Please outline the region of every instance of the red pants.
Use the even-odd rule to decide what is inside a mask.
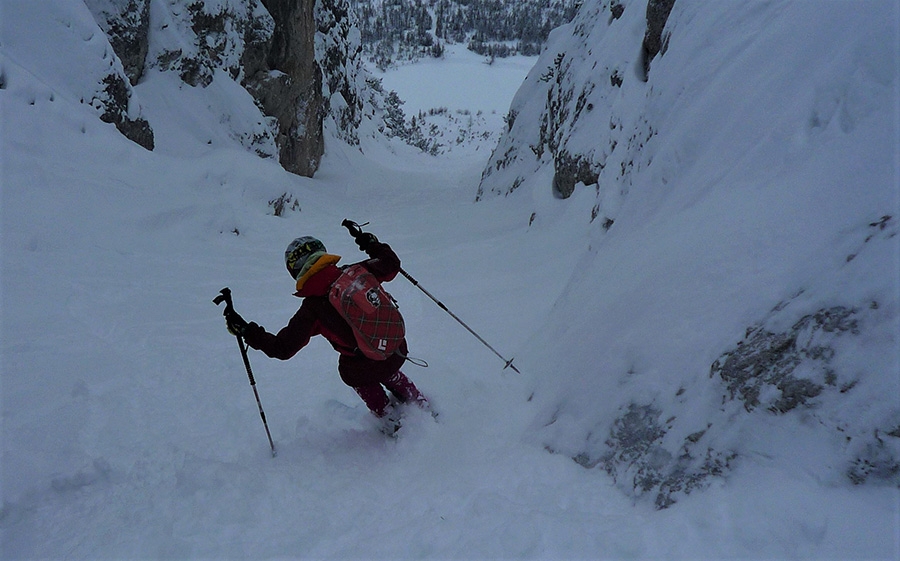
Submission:
[[[410,379],[409,380],[402,372],[398,371],[382,384],[376,384],[353,387],[357,394],[361,397],[373,414],[380,418],[386,416],[390,400],[384,389],[385,388],[402,403],[414,402],[427,403],[426,399]]]

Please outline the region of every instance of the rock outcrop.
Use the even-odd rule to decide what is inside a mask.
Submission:
[[[537,443],[610,476],[625,493],[663,508],[728,476],[737,465],[778,466],[832,485],[900,485],[900,407],[883,396],[896,395],[896,255],[898,229],[890,178],[892,109],[898,80],[888,48],[890,6],[885,3],[847,15],[826,14],[804,4],[701,4],[664,0],[585,0],[572,23],[552,32],[547,47],[512,101],[505,132],[484,170],[476,198],[504,197],[536,231],[562,216],[583,216],[590,239],[570,238],[563,249],[581,256],[564,292],[533,341],[542,343],[553,332],[554,352],[534,351],[554,358],[543,363],[532,400],[542,407],[534,423]]]
[[[101,112],[100,119],[105,122],[114,124],[119,131],[127,138],[148,150],[153,150],[155,146],[154,134],[149,122],[140,116],[133,118],[129,116],[129,109],[133,92],[130,85],[122,75],[116,72],[111,72],[104,77],[101,82],[102,89],[93,97],[92,104]]]
[[[87,0],[85,4],[109,42],[97,64],[105,69],[104,74],[94,85],[94,92],[87,101],[96,109],[102,122],[113,124],[125,137],[148,150],[153,150],[155,143],[152,129],[149,122],[141,115],[140,105],[135,98],[133,87],[143,70],[143,58],[146,53],[146,41],[149,3],[142,0],[128,0],[127,4],[122,0]],[[144,48],[144,55],[139,51]]]
[[[120,60],[131,84],[136,85],[143,74],[149,46],[150,0],[84,0],[86,4],[107,36],[113,49]]]
[[[650,69],[650,64],[657,55],[665,52],[667,44],[667,39],[664,35],[665,26],[676,0],[648,0],[646,15],[647,25],[642,45],[642,64],[645,81]]]
[[[360,136],[393,136],[388,95],[364,68],[356,21],[347,0],[227,0],[220,2],[177,0],[154,5],[154,28],[150,28],[150,0],[87,0],[92,12],[108,37],[132,84],[138,84],[148,67],[177,74],[185,84],[207,89],[220,72],[249,91],[262,117],[237,123],[227,115],[227,108],[217,108],[228,128],[228,135],[262,157],[276,157],[287,171],[312,177],[324,152],[325,125],[330,126],[334,136],[352,145],[360,145]],[[119,128],[137,139],[145,132],[136,124],[123,123]],[[120,85],[110,84],[111,92]]]
[[[324,150],[322,127],[324,112],[321,90],[322,76],[315,57],[316,24],[314,18],[315,0],[292,1],[288,0],[233,0],[217,3],[180,0],[158,8],[164,19],[157,30],[149,30],[150,0],[87,0],[92,12],[108,37],[132,84],[136,84],[148,66],[177,73],[183,82],[193,87],[207,88],[220,70],[245,87],[253,96],[262,113],[271,119],[250,130],[235,131],[232,136],[262,156],[275,156],[267,145],[277,145],[277,156],[284,169],[300,175],[313,176]],[[127,135],[140,138],[144,131],[137,124],[116,124]],[[158,33],[159,52],[149,52],[150,32]],[[113,100],[121,85],[111,81],[107,86]],[[104,119],[115,123],[115,113],[108,112]]]
[[[570,197],[577,184],[596,185],[601,178],[613,176],[615,180],[627,184],[645,143],[657,132],[654,124],[646,119],[631,124],[620,108],[623,84],[632,79],[647,80],[650,61],[664,52],[664,27],[675,0],[654,0],[648,3],[606,0],[584,4],[574,20],[551,34],[548,50],[543,53],[513,102],[507,120],[510,129],[496,148],[483,172],[476,199],[511,193],[520,187],[541,168],[553,164],[552,191],[560,198]],[[636,45],[627,58],[615,59],[602,46],[611,39],[613,29],[636,25],[638,21],[643,28],[642,42]],[[520,115],[533,116],[521,120]]]
[[[276,142],[279,148],[279,161],[285,169],[294,173],[311,177],[318,167],[319,161],[324,151],[324,141],[322,130],[324,111],[321,89],[322,75],[315,58],[315,35],[317,29],[314,16],[315,0],[262,0],[274,22],[271,46],[266,58],[268,69],[266,73],[257,73],[248,84],[248,89],[258,101],[265,114],[275,117],[278,123]]]

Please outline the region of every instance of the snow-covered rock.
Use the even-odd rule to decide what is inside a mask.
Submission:
[[[290,6],[280,7],[278,2],[269,2],[271,10],[258,0],[220,0],[200,2],[173,1],[153,4],[150,48],[148,55],[148,66],[157,71],[174,73],[188,86],[208,90],[215,79],[231,81],[244,87],[251,95],[256,106],[234,111],[229,102],[221,103],[218,89],[230,87],[223,83],[207,92],[209,110],[233,140],[263,157],[276,157],[286,170],[310,177],[315,171],[323,149],[318,91],[318,70],[313,60],[312,1],[298,4],[296,14]]]
[[[354,12],[350,8],[348,0],[318,0],[316,4],[316,19],[318,30],[316,37],[316,58],[323,75],[322,90],[325,105],[326,127],[337,137],[351,145],[360,146],[360,136],[367,138],[383,138],[385,132],[386,94],[364,66],[361,54],[360,35]]]
[[[575,205],[594,226],[590,240],[574,240],[559,251],[584,251],[583,269],[575,274],[541,338],[559,342],[553,357],[533,357],[548,380],[538,382],[534,399],[545,408],[535,421],[536,439],[549,449],[570,456],[584,466],[604,469],[630,496],[649,496],[659,509],[741,466],[777,458],[832,484],[900,484],[900,404],[896,401],[898,378],[897,207],[893,149],[898,89],[895,56],[897,9],[893,2],[873,2],[825,15],[813,4],[792,2],[736,3],[588,0],[570,25],[557,29],[511,105],[507,130],[484,170],[476,199],[506,197],[522,201],[536,230],[563,205]],[[579,301],[596,303],[589,311]]]
[[[131,84],[136,85],[143,74],[149,46],[150,0],[84,0],[97,22],[106,34],[114,50],[121,61]]]
[[[49,0],[42,5],[45,11],[42,15],[18,2],[10,2],[4,5],[2,27],[3,43],[14,56],[0,64],[17,65],[38,73],[50,89],[76,96],[78,101],[91,107],[101,121],[114,125],[123,135],[148,150],[154,149],[154,133],[146,118],[121,61],[107,38],[84,3]],[[35,20],[48,14],[54,15],[49,31],[55,35],[50,39],[35,35],[31,30],[38,24]],[[62,51],[51,48],[63,41],[69,48]]]
[[[108,38],[131,83],[137,85],[148,71],[174,73],[184,84],[204,91],[210,119],[218,122],[226,137],[264,158],[277,158],[285,169],[300,175],[313,176],[325,149],[325,127],[331,137],[358,146],[360,136],[378,138],[389,136],[387,95],[363,66],[355,18],[346,0],[287,2],[279,0],[210,0],[199,2],[182,0],[154,3],[138,0],[90,0],[86,3]],[[104,85],[104,97],[119,99],[125,89],[118,81]],[[245,88],[253,97],[241,100],[226,80]],[[221,83],[211,88],[215,79]]]

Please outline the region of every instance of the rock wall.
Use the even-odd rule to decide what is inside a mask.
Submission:
[[[62,52],[57,48],[51,52],[49,46],[55,43],[28,36],[29,30],[35,28],[28,19],[36,17],[34,11],[24,10],[15,2],[3,4],[4,23],[14,22],[3,27],[3,46],[13,50],[28,45],[26,49],[18,51],[19,63],[10,59],[9,64],[19,64],[31,68],[32,72],[43,73],[42,78],[49,87],[66,91],[84,104],[90,106],[100,120],[114,125],[123,135],[148,150],[155,149],[154,133],[135,94],[125,68],[102,28],[88,7],[100,3],[96,0],[86,3],[45,0],[42,5],[46,17],[52,18],[53,32],[66,41],[69,48]],[[111,14],[115,7],[111,2],[103,5]],[[105,16],[99,20],[106,24]]]
[[[830,485],[900,485],[900,409],[894,396],[897,391],[897,221],[893,139],[897,93],[896,52],[890,49],[896,5],[878,1],[851,13],[832,14],[788,0],[765,3],[710,3],[692,0],[585,0],[572,23],[556,30],[511,104],[506,131],[484,169],[476,199],[506,197],[536,237],[554,227],[560,215],[590,223],[588,240],[573,236],[558,248],[581,257],[558,301],[528,346],[536,373],[534,439],[547,449],[609,475],[625,493],[663,508],[730,475],[736,467],[775,466]]]
[[[149,45],[150,0],[85,0],[85,3],[91,11],[97,22],[106,34],[114,51],[121,61],[131,84],[136,85],[143,74]]]
[[[388,95],[363,67],[357,24],[347,0],[223,0],[215,3],[196,0],[169,0],[152,4],[149,0],[87,0],[90,9],[108,37],[132,84],[137,84],[148,68],[176,73],[185,84],[207,89],[220,71],[249,91],[264,118],[243,124],[230,122],[232,138],[263,157],[276,157],[286,170],[305,176],[313,176],[325,149],[325,126],[329,126],[335,137],[352,145],[360,145],[360,136],[390,136]],[[140,130],[128,133],[137,136]]]
[[[261,105],[265,114],[274,116],[278,123],[277,143],[279,147],[279,160],[285,169],[294,173],[311,177],[316,170],[324,150],[322,127],[324,111],[321,89],[322,75],[315,58],[315,42],[316,26],[314,16],[315,0],[262,0],[275,22],[271,48],[267,57],[268,75],[249,88]]]
[[[245,146],[263,156],[275,156],[286,170],[305,176],[314,175],[324,150],[323,121],[326,111],[322,91],[322,73],[316,60],[315,45],[317,27],[314,17],[315,0],[230,0],[218,3],[176,0],[157,5],[156,50],[150,51],[149,12],[150,2],[139,0],[89,0],[94,15],[110,38],[118,56],[126,67],[131,83],[138,83],[147,66],[176,73],[185,84],[202,88],[209,87],[219,69],[246,88],[254,98],[262,114],[269,118],[260,126],[246,131],[236,131],[234,135]]]
[[[665,52],[665,25],[676,0],[653,0],[647,2],[620,0],[584,2],[572,23],[555,30],[551,35],[548,49],[542,54],[513,103],[507,119],[509,131],[496,148],[483,172],[476,199],[511,193],[524,184],[528,178],[549,164],[553,166],[552,190],[558,197],[569,198],[578,184],[596,185],[602,176],[617,174],[626,185],[644,144],[656,133],[655,125],[645,119],[641,122],[625,122],[628,116],[616,106],[622,104],[622,88],[631,80],[647,81],[651,61]],[[603,45],[613,37],[611,30],[624,28],[640,29],[640,34],[633,37],[634,47],[622,56],[622,48],[617,48],[612,55]]]
[[[160,23],[156,30],[156,50],[151,50],[149,65],[164,71],[176,72],[185,83],[194,87],[208,88],[220,70],[251,93],[266,121],[250,130],[234,133],[243,144],[263,156],[275,156],[286,170],[303,176],[313,176],[324,149],[322,130],[321,74],[315,61],[314,45],[315,27],[313,19],[314,0],[289,1],[285,0],[230,0],[219,2],[173,0],[158,8]]]

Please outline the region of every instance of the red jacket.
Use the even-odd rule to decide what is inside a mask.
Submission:
[[[335,265],[329,265],[308,279],[295,295],[304,298],[301,306],[286,326],[276,334],[269,333],[262,327],[254,323],[249,324],[244,333],[244,339],[249,346],[263,352],[271,358],[287,360],[308,344],[312,336],[323,335],[340,355],[338,369],[344,383],[352,387],[364,386],[384,382],[401,367],[408,352],[406,340],[402,342],[398,353],[382,361],[370,360],[359,351],[351,327],[331,304],[328,298],[328,289],[340,274],[340,268]],[[387,282],[393,279],[400,270],[400,260],[388,244],[378,242],[372,245],[367,252],[371,258],[361,262],[380,282]]]

